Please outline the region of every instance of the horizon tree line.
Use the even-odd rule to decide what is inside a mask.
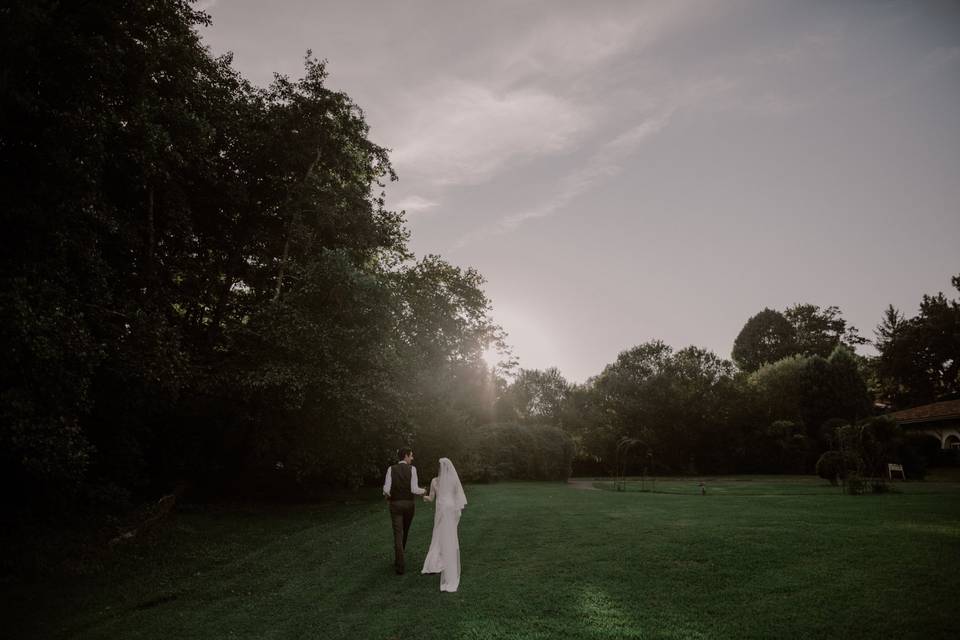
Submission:
[[[185,0],[95,3],[13,2],[0,23],[0,110],[0,186],[5,198],[0,290],[0,478],[9,520],[65,511],[118,510],[181,485],[200,495],[302,496],[332,485],[356,487],[376,480],[397,446],[411,443],[424,460],[460,455],[467,480],[566,478],[573,464],[605,468],[618,437],[643,438],[661,471],[811,471],[829,419],[854,421],[869,415],[878,396],[898,405],[959,396],[958,302],[942,295],[926,296],[913,319],[889,308],[878,331],[878,358],[865,360],[851,350],[864,342],[836,308],[799,303],[781,313],[767,309],[748,320],[733,346],[733,362],[696,346],[677,350],[654,340],[627,350],[584,385],[570,384],[555,369],[490,371],[480,355],[493,344],[506,349],[505,333],[492,321],[482,275],[433,255],[413,256],[402,214],[385,208],[384,187],[395,178],[387,150],[371,142],[362,110],[346,94],[327,87],[326,64],[307,52],[301,79],[277,76],[268,87],[254,87],[233,68],[230,56],[213,57],[196,33],[210,18]]]

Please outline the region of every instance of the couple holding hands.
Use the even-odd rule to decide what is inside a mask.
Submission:
[[[399,462],[388,468],[382,490],[389,503],[389,510],[394,535],[395,569],[398,576],[404,573],[404,552],[410,527],[415,511],[415,496],[422,495],[426,502],[435,502],[435,514],[431,543],[424,562],[421,573],[426,574],[440,573],[440,591],[454,592],[458,589],[461,571],[458,526],[462,510],[467,503],[464,491],[456,470],[449,458],[440,458],[439,476],[431,480],[429,492],[419,486],[416,468],[412,465],[414,457],[412,449],[404,448],[398,451]]]

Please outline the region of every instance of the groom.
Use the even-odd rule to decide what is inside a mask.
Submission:
[[[396,573],[401,576],[404,572],[404,551],[407,540],[409,528],[415,513],[414,495],[423,495],[426,491],[419,487],[416,468],[412,466],[414,456],[411,448],[403,448],[398,451],[399,462],[388,468],[383,488],[384,495],[389,502],[390,514],[394,536],[395,564]]]

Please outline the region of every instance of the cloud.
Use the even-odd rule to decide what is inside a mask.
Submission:
[[[567,175],[560,181],[557,194],[536,207],[503,217],[494,225],[469,234],[460,239],[455,246],[459,248],[479,238],[506,233],[515,229],[528,220],[549,217],[598,184],[619,174],[623,169],[623,161],[632,155],[649,137],[666,128],[673,111],[666,111],[656,116],[651,117],[625,130],[605,143],[587,159],[583,166]]]
[[[380,140],[392,149],[391,160],[404,184],[437,200],[453,200],[456,188],[483,185],[536,160],[563,155],[562,163],[580,157],[580,165],[559,179],[550,197],[532,208],[512,212],[463,237],[455,244],[458,248],[478,237],[509,232],[529,220],[549,217],[601,183],[621,173],[628,158],[650,137],[666,127],[677,108],[731,108],[733,82],[717,72],[692,72],[681,64],[670,69],[658,64],[652,49],[681,31],[709,21],[716,12],[686,1],[616,7],[578,7],[542,13],[533,21],[509,26],[479,48],[456,60],[428,84],[416,86],[393,103],[391,119]],[[755,111],[787,113],[792,107],[785,98],[770,94],[747,106]],[[410,212],[427,210],[437,205],[430,198],[401,203]]]
[[[600,3],[579,5],[550,11],[556,4],[548,4],[531,27],[511,41],[504,42],[499,49],[491,54],[488,61],[500,77],[523,77],[550,75],[562,75],[566,77],[591,70],[624,53],[635,53],[660,40],[677,27],[703,17],[708,13],[703,6],[683,0],[674,0],[670,2],[635,3],[618,6]]]
[[[564,176],[557,185],[556,195],[535,207],[501,217],[496,223],[468,234],[455,243],[454,248],[460,248],[480,238],[506,233],[512,231],[527,221],[551,216],[591,189],[621,173],[625,163],[649,138],[665,129],[679,109],[713,108],[718,99],[728,95],[736,86],[735,82],[723,76],[703,77],[650,90],[650,94],[655,97],[643,106],[648,115],[629,127],[620,131],[594,151],[580,167]]]
[[[593,67],[637,44],[638,20],[609,18],[597,20],[592,23],[574,19],[558,20],[536,26],[514,44],[497,53],[495,64],[501,74],[505,73],[515,77],[544,73],[553,74],[560,73],[567,75]]]
[[[403,198],[392,207],[405,211],[409,214],[422,212],[436,207],[440,204],[436,201],[427,199],[421,196],[415,194]]]
[[[689,2],[654,3],[627,9],[593,6],[537,13],[533,22],[486,41],[484,45],[445,70],[445,77],[412,92],[393,109],[394,120],[385,139],[394,152],[390,155],[402,179],[443,187],[484,184],[499,173],[536,158],[571,151],[586,140],[586,134],[604,123],[611,101],[611,89],[597,85],[610,76],[603,68],[615,58],[634,55],[679,26],[706,14]]]
[[[638,122],[620,131],[601,145],[576,169],[562,177],[558,182],[555,195],[537,206],[504,216],[493,224],[467,234],[454,243],[454,248],[461,248],[478,239],[510,232],[530,220],[550,217],[590,190],[621,173],[625,164],[649,138],[664,130],[679,110],[731,108],[731,95],[739,87],[735,81],[724,76],[711,76],[704,78],[694,78],[685,82],[669,83],[665,86],[650,88],[642,109],[648,114]],[[786,111],[790,105],[776,103],[771,96],[768,101],[751,107],[757,109],[780,109]]]
[[[648,138],[666,127],[671,114],[669,112],[648,119],[626,130],[600,147],[581,168],[567,175],[561,180],[558,194],[538,207],[502,218],[498,226],[499,230],[504,231],[512,230],[528,219],[547,217],[588,191],[600,182],[615,176],[622,171],[622,162],[630,155]]]
[[[480,184],[511,163],[568,149],[577,137],[592,125],[585,112],[570,102],[542,90],[530,89],[499,93],[486,86],[454,80],[418,98],[419,108],[411,109],[412,121],[402,128],[404,139],[393,145],[392,161],[401,175],[410,174],[439,186]]]

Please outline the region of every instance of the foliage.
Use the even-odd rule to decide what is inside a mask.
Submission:
[[[830,446],[824,441],[822,430],[824,425],[834,419],[853,422],[868,415],[871,407],[866,385],[854,354],[845,347],[837,346],[828,360],[818,356],[791,356],[764,366],[748,378],[749,383],[756,390],[758,402],[768,420],[791,420],[803,425],[805,435],[813,441]]]
[[[608,451],[610,442],[616,438],[617,434],[612,432],[608,421],[604,419],[604,406],[594,388],[595,377],[582,384],[571,384],[563,403],[561,423],[565,431],[570,435],[575,448],[574,475],[605,475],[612,469],[613,461],[604,459],[599,453]]]
[[[854,473],[850,473],[846,479],[845,488],[845,492],[850,495],[861,495],[865,493],[870,483],[858,473]]]
[[[570,386],[558,369],[552,367],[545,370],[520,369],[513,381],[498,399],[496,412],[499,420],[508,420],[532,421],[561,426],[563,404],[570,391]]]
[[[677,351],[657,340],[628,349],[585,384],[569,384],[557,369],[520,370],[510,384],[483,364],[480,354],[491,345],[504,346],[504,332],[492,323],[482,275],[434,256],[413,257],[401,215],[385,208],[383,189],[395,176],[386,150],[371,141],[362,111],[348,96],[327,86],[326,64],[307,53],[301,78],[276,77],[269,87],[254,87],[234,70],[229,56],[213,58],[197,34],[210,19],[185,0],[79,3],[18,1],[2,9],[0,28],[1,183],[4,242],[0,266],[0,484],[11,513],[98,504],[104,508],[158,494],[183,481],[204,492],[303,495],[332,484],[354,487],[376,479],[398,445],[410,444],[430,463],[442,454],[469,459],[478,477],[559,478],[568,475],[571,454],[609,471],[622,436],[641,440],[659,470],[683,473],[750,470],[808,470],[815,454],[836,444],[831,419],[853,424],[871,413],[862,360],[851,349],[864,342],[835,308],[800,303],[780,312],[767,309],[749,319],[733,345],[734,364],[696,346]],[[891,307],[878,332],[875,385],[898,406],[960,396],[960,303],[940,295],[923,297],[919,315],[907,320]],[[842,430],[871,473],[886,442],[882,427],[870,426],[865,435]]]
[[[838,416],[854,422],[872,413],[872,402],[864,375],[863,358],[855,354],[853,350],[843,345],[838,345],[830,354],[827,361],[831,387],[831,404],[830,409],[834,416]]]
[[[742,453],[743,441],[740,426],[747,404],[743,388],[734,381],[732,364],[703,349],[691,347],[675,352],[662,342],[652,341],[625,351],[597,377],[571,391],[564,410],[564,427],[574,435],[579,447],[578,455],[585,459],[602,460],[611,470],[616,456],[616,443],[624,436],[643,441],[645,450],[653,453],[653,464],[660,469],[687,472],[696,469],[717,471],[730,468]]]
[[[492,423],[479,428],[472,433],[465,463],[461,469],[464,480],[474,482],[489,482],[503,480],[566,480],[570,475],[573,447],[570,437],[563,430],[551,425],[528,423]]]
[[[93,3],[16,2],[4,9],[2,106],[5,121],[0,136],[0,188],[4,194],[2,271],[0,336],[7,358],[0,366],[4,487],[23,498],[23,491],[37,491],[47,501],[45,488],[69,498],[87,474],[111,473],[131,481],[144,462],[142,441],[149,440],[162,406],[178,397],[191,363],[171,318],[180,267],[195,256],[190,208],[183,187],[208,175],[206,158],[215,155],[219,143],[212,131],[213,104],[244,88],[223,62],[209,58],[193,29],[207,20],[183,2],[171,2]],[[172,277],[161,279],[161,262]]]
[[[0,462],[5,498],[38,508],[80,492],[84,483],[154,495],[183,480],[208,491],[299,492],[322,483],[354,486],[379,474],[392,449],[447,425],[464,431],[491,419],[497,388],[479,357],[484,349],[504,336],[491,322],[481,275],[432,255],[414,261],[400,215],[385,209],[381,187],[394,176],[386,150],[370,141],[362,112],[347,95],[326,87],[326,65],[307,54],[301,79],[278,76],[268,88],[253,87],[232,69],[230,57],[212,58],[196,32],[209,19],[182,0],[89,3],[17,2],[4,10],[0,186],[5,194],[0,326],[5,359],[0,365]]]
[[[792,473],[807,473],[811,470],[809,463],[813,448],[802,424],[788,420],[776,420],[756,434],[756,441],[754,445],[759,451],[761,459],[766,461],[765,470]]]
[[[838,451],[826,451],[821,455],[816,464],[816,472],[819,477],[830,481],[831,485],[835,486],[839,484],[839,480],[845,479],[849,476],[850,472],[855,470],[861,465],[853,453],[842,453]]]
[[[817,305],[807,303],[790,306],[783,313],[767,308],[748,320],[734,342],[733,359],[741,370],[749,373],[755,371],[765,364],[775,362],[792,355],[828,357],[840,347],[846,347],[852,354],[856,346],[864,344],[868,341],[859,335],[857,329],[847,324],[838,307],[830,306],[823,309]]]
[[[785,309],[784,316],[794,329],[794,353],[805,355],[818,355],[825,358],[831,355],[839,347],[846,347],[852,354],[855,347],[867,343],[867,339],[861,337],[855,327],[848,325],[837,306],[830,306],[823,309],[816,305],[807,303],[794,305]]]
[[[942,292],[934,296],[923,295],[918,315],[908,319],[892,306],[886,308],[882,321],[875,331],[875,345],[879,353],[874,362],[877,392],[897,409],[960,397],[960,300],[947,299]],[[960,274],[951,279],[954,288],[960,292]]]
[[[849,427],[840,431],[841,438],[846,438],[843,444],[844,448],[854,451],[859,454],[864,464],[864,470],[872,476],[884,476],[886,471],[886,464],[894,460],[896,450],[902,439],[902,430],[896,422],[887,416],[879,416],[862,421],[859,425]]]
[[[765,364],[775,362],[795,353],[796,330],[782,313],[767,308],[749,319],[736,337],[733,347],[732,356],[734,361],[741,370],[748,372],[755,371]]]
[[[749,376],[748,383],[756,390],[760,404],[765,410],[767,420],[784,419],[800,420],[800,406],[806,380],[806,369],[810,358],[795,354],[765,365]]]
[[[848,491],[855,494],[864,492],[868,488],[877,493],[886,492],[887,464],[897,459],[897,452],[902,443],[902,432],[898,424],[892,419],[886,416],[879,416],[862,421],[858,424],[841,427],[837,432],[840,453],[856,462],[856,469],[851,469],[848,487]]]

